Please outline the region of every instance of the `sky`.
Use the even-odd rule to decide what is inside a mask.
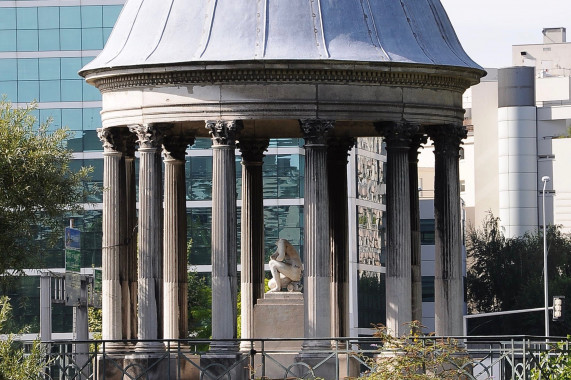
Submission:
[[[567,27],[567,41],[571,43],[571,0],[441,0],[455,29],[460,42],[470,57],[480,65],[486,68],[494,68],[512,66],[511,46],[521,44],[541,44],[543,40],[542,29],[552,27]]]

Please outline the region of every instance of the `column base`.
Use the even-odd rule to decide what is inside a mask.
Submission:
[[[200,357],[200,365],[203,378],[224,379],[248,379],[250,374],[250,364],[248,355],[244,355],[236,351],[232,353],[229,351],[221,352],[223,351],[211,351]]]

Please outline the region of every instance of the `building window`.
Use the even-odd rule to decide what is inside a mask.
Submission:
[[[435,245],[435,226],[434,219],[420,219],[420,223],[421,245]]]

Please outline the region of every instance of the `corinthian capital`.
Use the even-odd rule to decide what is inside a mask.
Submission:
[[[160,125],[156,124],[144,124],[142,125],[137,125],[129,126],[129,131],[133,133],[137,136],[137,142],[139,145],[139,150],[150,149],[160,149],[164,135],[165,126]]]
[[[234,147],[239,133],[243,128],[243,122],[240,120],[234,120],[228,121],[220,120],[214,121],[210,120],[206,122],[206,127],[209,131],[214,145],[226,145]]]
[[[195,138],[191,136],[183,135],[172,134],[164,137],[162,146],[164,151],[162,151],[165,161],[173,160],[184,161],[186,153],[186,148],[190,145],[194,144]]]
[[[375,127],[379,133],[383,136],[387,144],[387,148],[408,148],[410,146],[412,139],[417,133],[419,129],[419,126],[403,120],[398,122],[385,122],[375,123]]]
[[[461,125],[439,125],[435,126],[431,126],[425,127],[425,129],[430,138],[434,141],[435,148],[434,152],[436,155],[440,154],[458,156],[462,140],[467,137],[467,130],[465,126]]]
[[[123,147],[123,143],[122,138],[123,137],[118,129],[102,128],[98,128],[97,133],[98,137],[101,141],[104,149],[104,153],[114,153],[121,152]]]
[[[303,133],[306,144],[326,144],[327,140],[327,135],[334,126],[334,120],[308,119],[301,119],[299,121],[301,129]]]

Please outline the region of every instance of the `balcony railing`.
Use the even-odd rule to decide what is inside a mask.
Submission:
[[[40,378],[56,380],[114,379],[209,379],[304,379],[321,378],[326,380],[353,379],[373,370],[381,353],[380,340],[373,338],[339,338],[323,340],[301,340],[269,339],[228,341],[198,340],[180,340],[148,341],[153,349],[142,350],[135,342],[91,341],[86,342],[70,341],[45,342],[47,366]],[[566,344],[564,350],[554,351],[555,343],[565,339],[533,337],[458,337],[465,351],[462,368],[455,367],[461,379],[527,380],[533,368],[541,369],[546,354],[553,355],[568,354],[569,348]],[[434,337],[421,338],[423,344],[431,344],[442,338]],[[215,347],[228,347],[228,343],[240,351],[217,351]],[[451,362],[450,366],[458,366]]]

